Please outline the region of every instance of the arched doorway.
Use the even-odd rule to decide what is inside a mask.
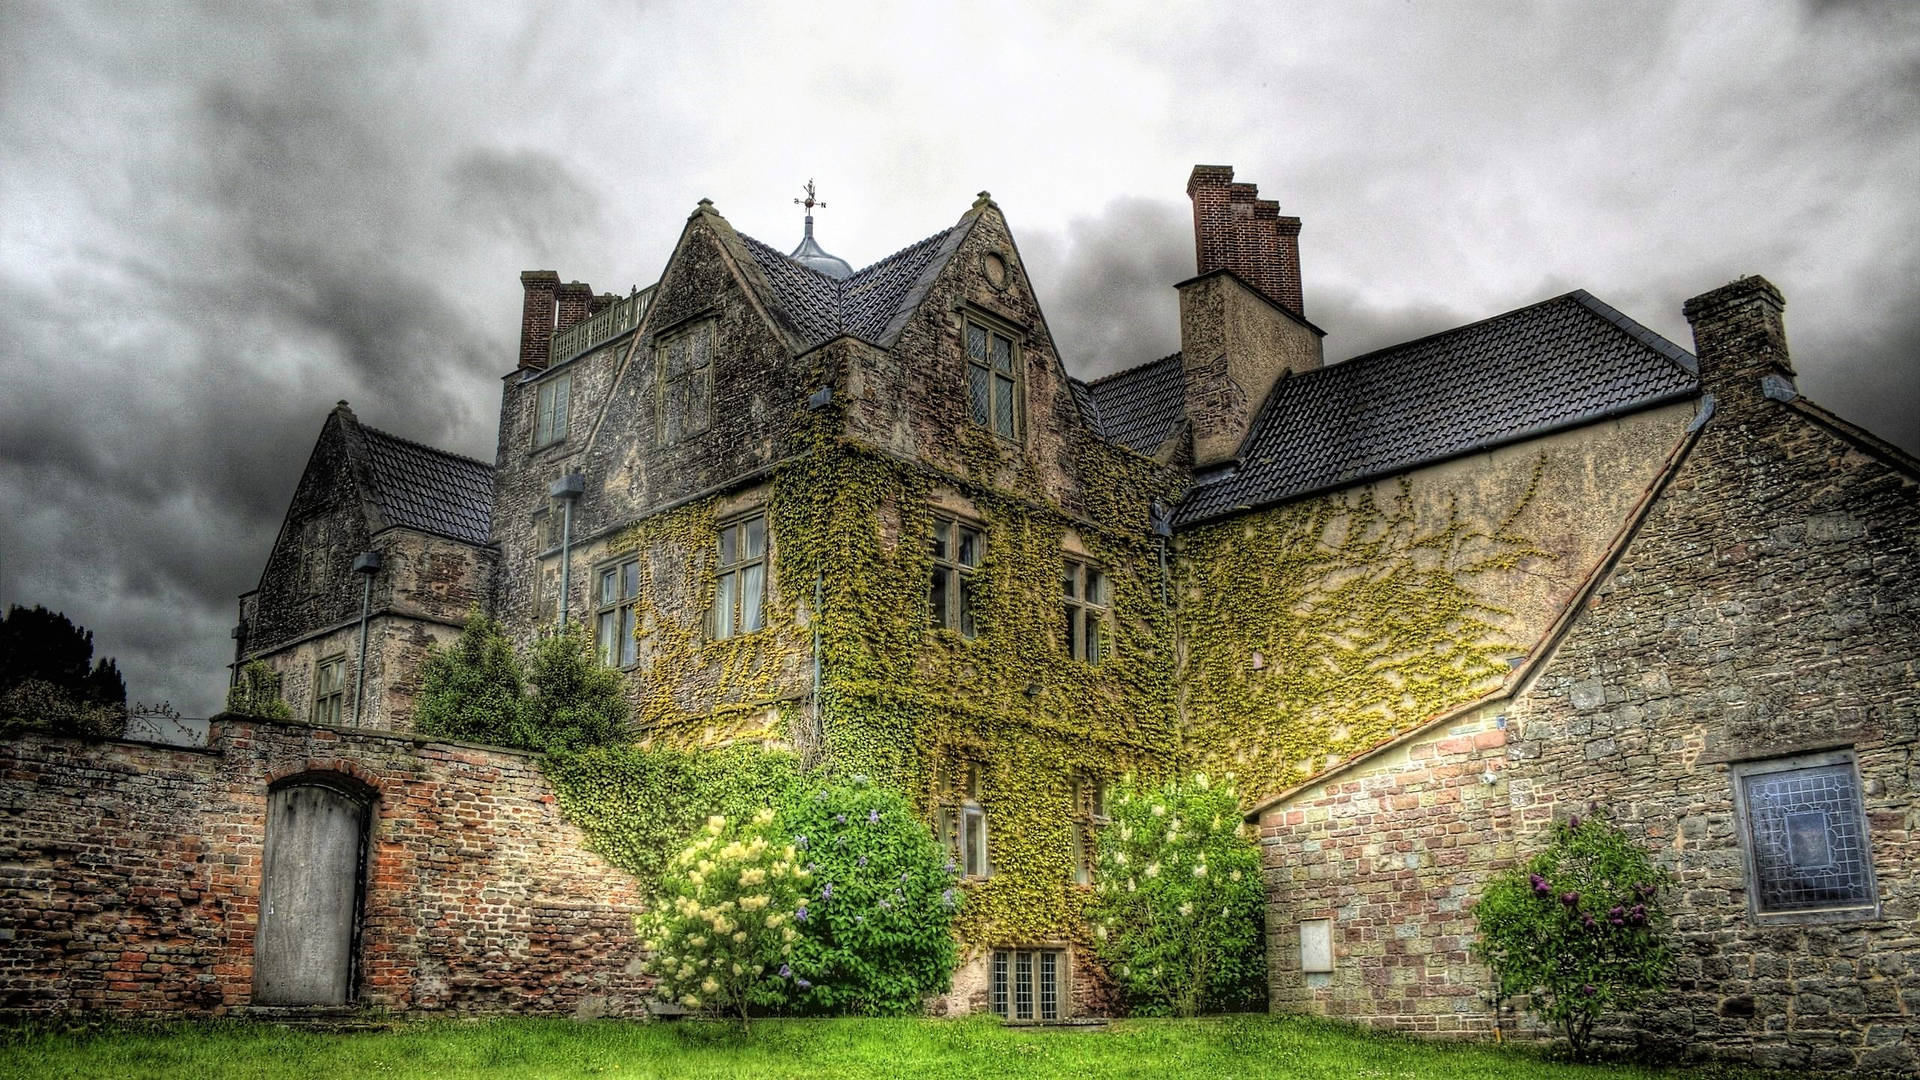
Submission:
[[[353,995],[361,902],[364,889],[368,829],[374,791],[343,773],[305,773],[276,782],[269,791],[258,926],[254,948],[254,1004],[290,1006],[344,1005]]]

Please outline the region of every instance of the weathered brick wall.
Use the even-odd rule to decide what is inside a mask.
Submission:
[[[355,997],[359,1004],[402,1011],[636,1014],[647,981],[633,971],[635,895],[630,880],[585,850],[580,834],[561,818],[533,759],[527,755],[384,734],[221,718],[206,751],[29,735],[0,744],[0,1013],[14,1018],[73,1010],[128,1015],[231,1013],[250,1004],[268,788],[277,779],[312,770],[347,773],[376,790]]]

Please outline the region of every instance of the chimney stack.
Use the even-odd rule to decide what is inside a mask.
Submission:
[[[1218,270],[1229,270],[1276,303],[1304,319],[1298,246],[1299,218],[1280,216],[1278,202],[1259,199],[1256,184],[1233,182],[1234,169],[1229,166],[1197,165],[1191,172],[1187,190],[1194,209],[1197,274],[1202,275]]]
[[[566,330],[589,316],[593,294],[591,288],[587,283],[575,281],[559,285],[556,292],[557,302],[557,321],[555,327],[556,333]]]
[[[518,368],[522,370],[543,370],[549,366],[556,314],[556,295],[560,285],[558,272],[548,270],[522,271],[521,277],[524,293],[523,318]]]
[[[1794,371],[1789,356],[1783,320],[1784,295],[1762,276],[1744,276],[1727,285],[1687,300],[1682,309],[1692,328],[1702,390],[1724,401],[1794,394]]]

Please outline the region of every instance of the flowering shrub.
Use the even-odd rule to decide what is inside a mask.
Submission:
[[[1264,995],[1264,931],[1258,847],[1247,834],[1233,787],[1211,785],[1203,773],[1188,780],[1145,789],[1123,780],[1112,802],[1112,819],[1100,835],[1097,895],[1091,912],[1097,947],[1135,1015],[1192,1015],[1202,1011],[1232,1011],[1258,1006]]]
[[[1660,900],[1668,878],[1629,837],[1597,814],[1555,825],[1548,846],[1525,865],[1512,867],[1489,883],[1476,909],[1480,935],[1473,951],[1492,968],[1499,997],[1529,994],[1531,1008],[1547,1022],[1560,1027],[1576,1057],[1586,1057],[1593,1022],[1605,1012],[1637,1008],[1665,990],[1673,964]]]
[[[775,814],[765,809],[745,826],[729,831],[724,817],[713,816],[698,837],[669,863],[651,909],[638,919],[638,931],[651,955],[648,968],[657,978],[656,993],[689,1009],[739,1016],[744,1024],[751,1009],[775,1009],[787,1001],[795,977],[790,962],[798,935],[796,927],[809,917],[806,898],[811,878],[798,847],[770,840]]]
[[[950,925],[960,900],[956,885],[958,871],[901,794],[857,776],[851,782],[795,788],[779,811],[779,833],[800,852],[798,858],[810,875],[805,917],[792,958],[792,968],[808,975],[793,981],[793,1005],[802,1012],[819,1013],[905,1014],[919,1011],[926,996],[949,989],[957,955]]]

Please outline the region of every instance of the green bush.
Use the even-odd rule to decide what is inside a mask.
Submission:
[[[282,676],[263,661],[256,660],[246,664],[241,668],[238,681],[229,690],[226,703],[226,712],[241,716],[281,720],[291,719],[290,707],[281,695]]]
[[[795,985],[791,1003],[800,1012],[820,1014],[912,1014],[921,1011],[925,997],[949,990],[957,956],[951,925],[959,903],[957,870],[902,794],[857,776],[848,782],[796,786],[778,811],[778,835],[793,844],[813,878],[807,897],[808,909],[792,959],[792,970],[806,973],[810,986]]]
[[[549,754],[542,767],[553,787],[563,814],[586,833],[593,848],[614,865],[635,876],[645,886],[657,881],[669,858],[691,841],[709,815],[719,814],[731,821],[744,821],[760,809],[776,804],[796,779],[799,765],[792,754],[744,746],[694,751],[616,745]]]
[[[27,730],[41,730],[89,739],[114,738],[124,734],[127,715],[124,707],[85,700],[70,689],[39,679],[27,679],[0,693],[0,737],[11,737]]]
[[[476,611],[470,614],[457,641],[449,648],[431,647],[422,668],[420,689],[417,696],[412,720],[417,733],[437,738],[496,745],[518,745],[520,704],[523,694],[523,676],[515,653],[500,624]]]
[[[1212,785],[1203,773],[1186,780],[1143,789],[1126,780],[1118,786],[1112,804],[1112,820],[1100,834],[1096,898],[1091,911],[1098,952],[1106,962],[1132,1014],[1191,1016],[1203,1011],[1239,1011],[1260,1006],[1265,994],[1263,899],[1257,845],[1247,834],[1233,787]]]
[[[629,705],[625,697],[623,676],[616,670],[600,663],[588,633],[573,624],[535,643],[526,673],[530,691],[520,701],[517,745],[545,752],[615,744],[627,740]]]
[[[790,962],[798,935],[796,925],[809,917],[805,895],[810,879],[797,846],[773,840],[775,813],[768,808],[740,827],[728,830],[725,817],[713,816],[699,836],[671,860],[649,911],[638,918],[636,926],[650,955],[646,967],[657,978],[656,993],[689,1009],[739,1017],[744,1025],[752,1011],[775,1009],[785,1004],[795,985],[808,982],[794,975]]]
[[[1607,1012],[1633,1009],[1651,1001],[1667,987],[1672,967],[1667,918],[1660,902],[1669,880],[1642,848],[1604,818],[1594,815],[1554,825],[1548,846],[1525,865],[1512,867],[1489,883],[1475,910],[1480,932],[1473,951],[1492,968],[1499,997],[1528,994],[1531,1010],[1563,1032],[1575,1057],[1587,1057],[1594,1020]]]

